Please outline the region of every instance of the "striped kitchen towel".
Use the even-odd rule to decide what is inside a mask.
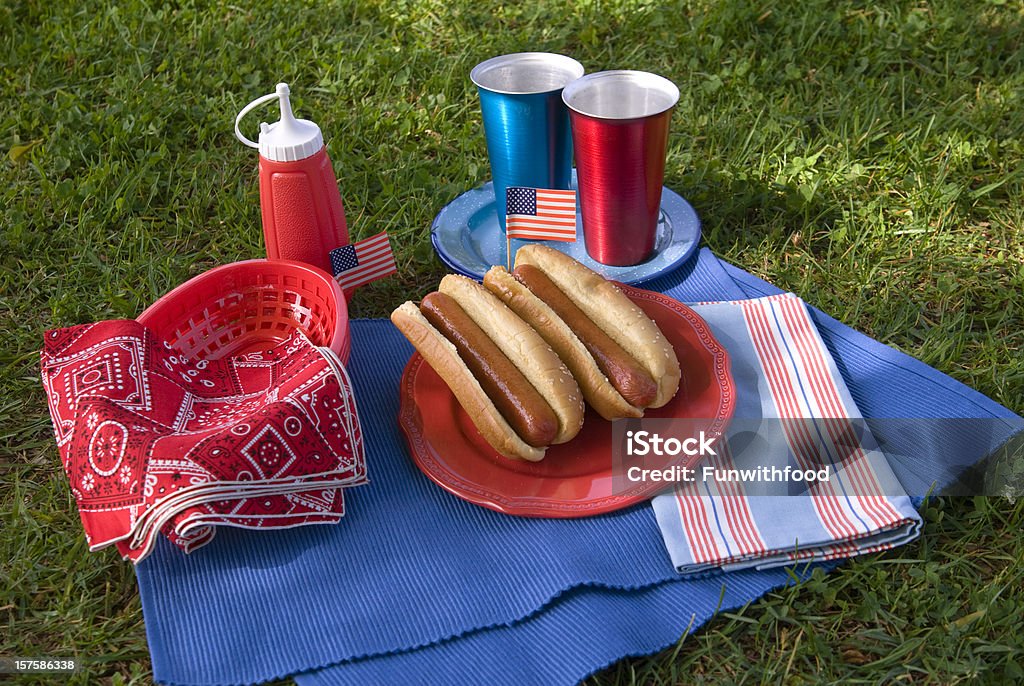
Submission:
[[[738,401],[735,417],[716,455],[708,455],[687,480],[680,479],[671,490],[652,500],[657,520],[672,561],[681,574],[752,568],[768,569],[808,559],[827,560],[875,552],[908,542],[919,536],[921,520],[872,437],[801,299],[791,293],[748,300],[694,305],[729,352]]]

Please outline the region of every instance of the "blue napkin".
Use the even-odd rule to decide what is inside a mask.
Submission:
[[[666,553],[652,509],[647,504],[579,521],[513,518],[465,503],[434,485],[412,465],[397,427],[398,379],[412,349],[386,320],[353,321],[354,348],[349,366],[363,419],[370,484],[354,492],[342,525],[277,532],[224,531],[207,547],[188,557],[164,544],[136,568],[156,680],[176,684],[246,683],[293,675],[299,683],[571,684],[623,656],[652,652],[671,643],[721,609],[740,606],[793,578],[785,570],[745,571],[714,577],[680,579]],[[1002,417],[1010,428],[1013,413],[933,370],[815,313],[815,320],[857,403],[866,416],[902,416],[936,407],[955,416]],[[685,267],[651,285],[682,301],[733,299],[765,294],[768,284],[725,266],[706,250]],[[940,441],[923,460],[934,466],[972,464],[1001,442],[995,432],[985,437],[968,437],[948,446]],[[914,396],[892,395],[887,382],[895,377]]]

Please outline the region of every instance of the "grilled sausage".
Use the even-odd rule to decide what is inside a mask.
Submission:
[[[512,275],[543,301],[570,326],[593,357],[601,370],[608,378],[617,391],[631,404],[640,407],[646,407],[654,401],[658,388],[656,383],[640,365],[588,317],[538,268],[532,265],[525,264],[517,266]]]
[[[454,299],[443,293],[435,292],[427,295],[420,304],[420,310],[431,324],[455,345],[459,355],[510,426],[529,446],[542,447],[550,445],[558,432],[558,420],[550,406],[519,370],[476,323],[470,318]]]

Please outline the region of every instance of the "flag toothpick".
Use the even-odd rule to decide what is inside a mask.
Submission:
[[[540,240],[571,242],[576,242],[576,192],[572,190],[541,189],[513,186],[506,189],[506,209],[507,266],[510,271],[512,267],[511,239]]]
[[[361,241],[334,249],[330,253],[330,259],[335,278],[343,290],[349,290],[398,272],[387,232],[382,232]]]

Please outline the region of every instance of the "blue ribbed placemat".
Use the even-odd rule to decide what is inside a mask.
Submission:
[[[350,366],[365,434],[371,484],[347,492],[344,522],[271,533],[222,529],[211,544],[187,557],[164,542],[137,570],[155,675],[158,681],[183,684],[246,683],[297,673],[302,683],[510,683],[569,684],[623,655],[650,652],[676,640],[688,625],[700,626],[719,605],[738,606],[787,581],[785,572],[744,573],[682,582],[673,572],[649,505],[578,521],[513,518],[467,504],[430,483],[409,460],[397,424],[398,380],[412,349],[385,319],[352,322],[354,348]],[[865,416],[921,416],[931,408],[941,408],[944,416],[1013,416],[1010,412],[943,375],[820,315],[822,333]],[[729,271],[706,249],[680,270],[649,285],[683,301],[742,298],[772,287],[738,270]],[[928,459],[938,465],[980,459],[996,437],[988,435],[971,446],[966,458],[941,445]],[[926,390],[912,396],[892,393],[895,382]],[[309,671],[347,661],[313,675]]]
[[[534,615],[511,626],[493,627],[420,649],[364,659],[296,676],[299,686],[364,686],[368,684],[420,684],[432,686],[464,686],[469,685],[506,686],[575,684],[579,679],[625,656],[647,655],[674,643],[689,629],[696,629],[717,610],[740,607],[770,589],[790,582],[785,572],[776,569],[772,574],[737,573],[698,581],[671,581],[632,591],[586,587],[573,588]]]

